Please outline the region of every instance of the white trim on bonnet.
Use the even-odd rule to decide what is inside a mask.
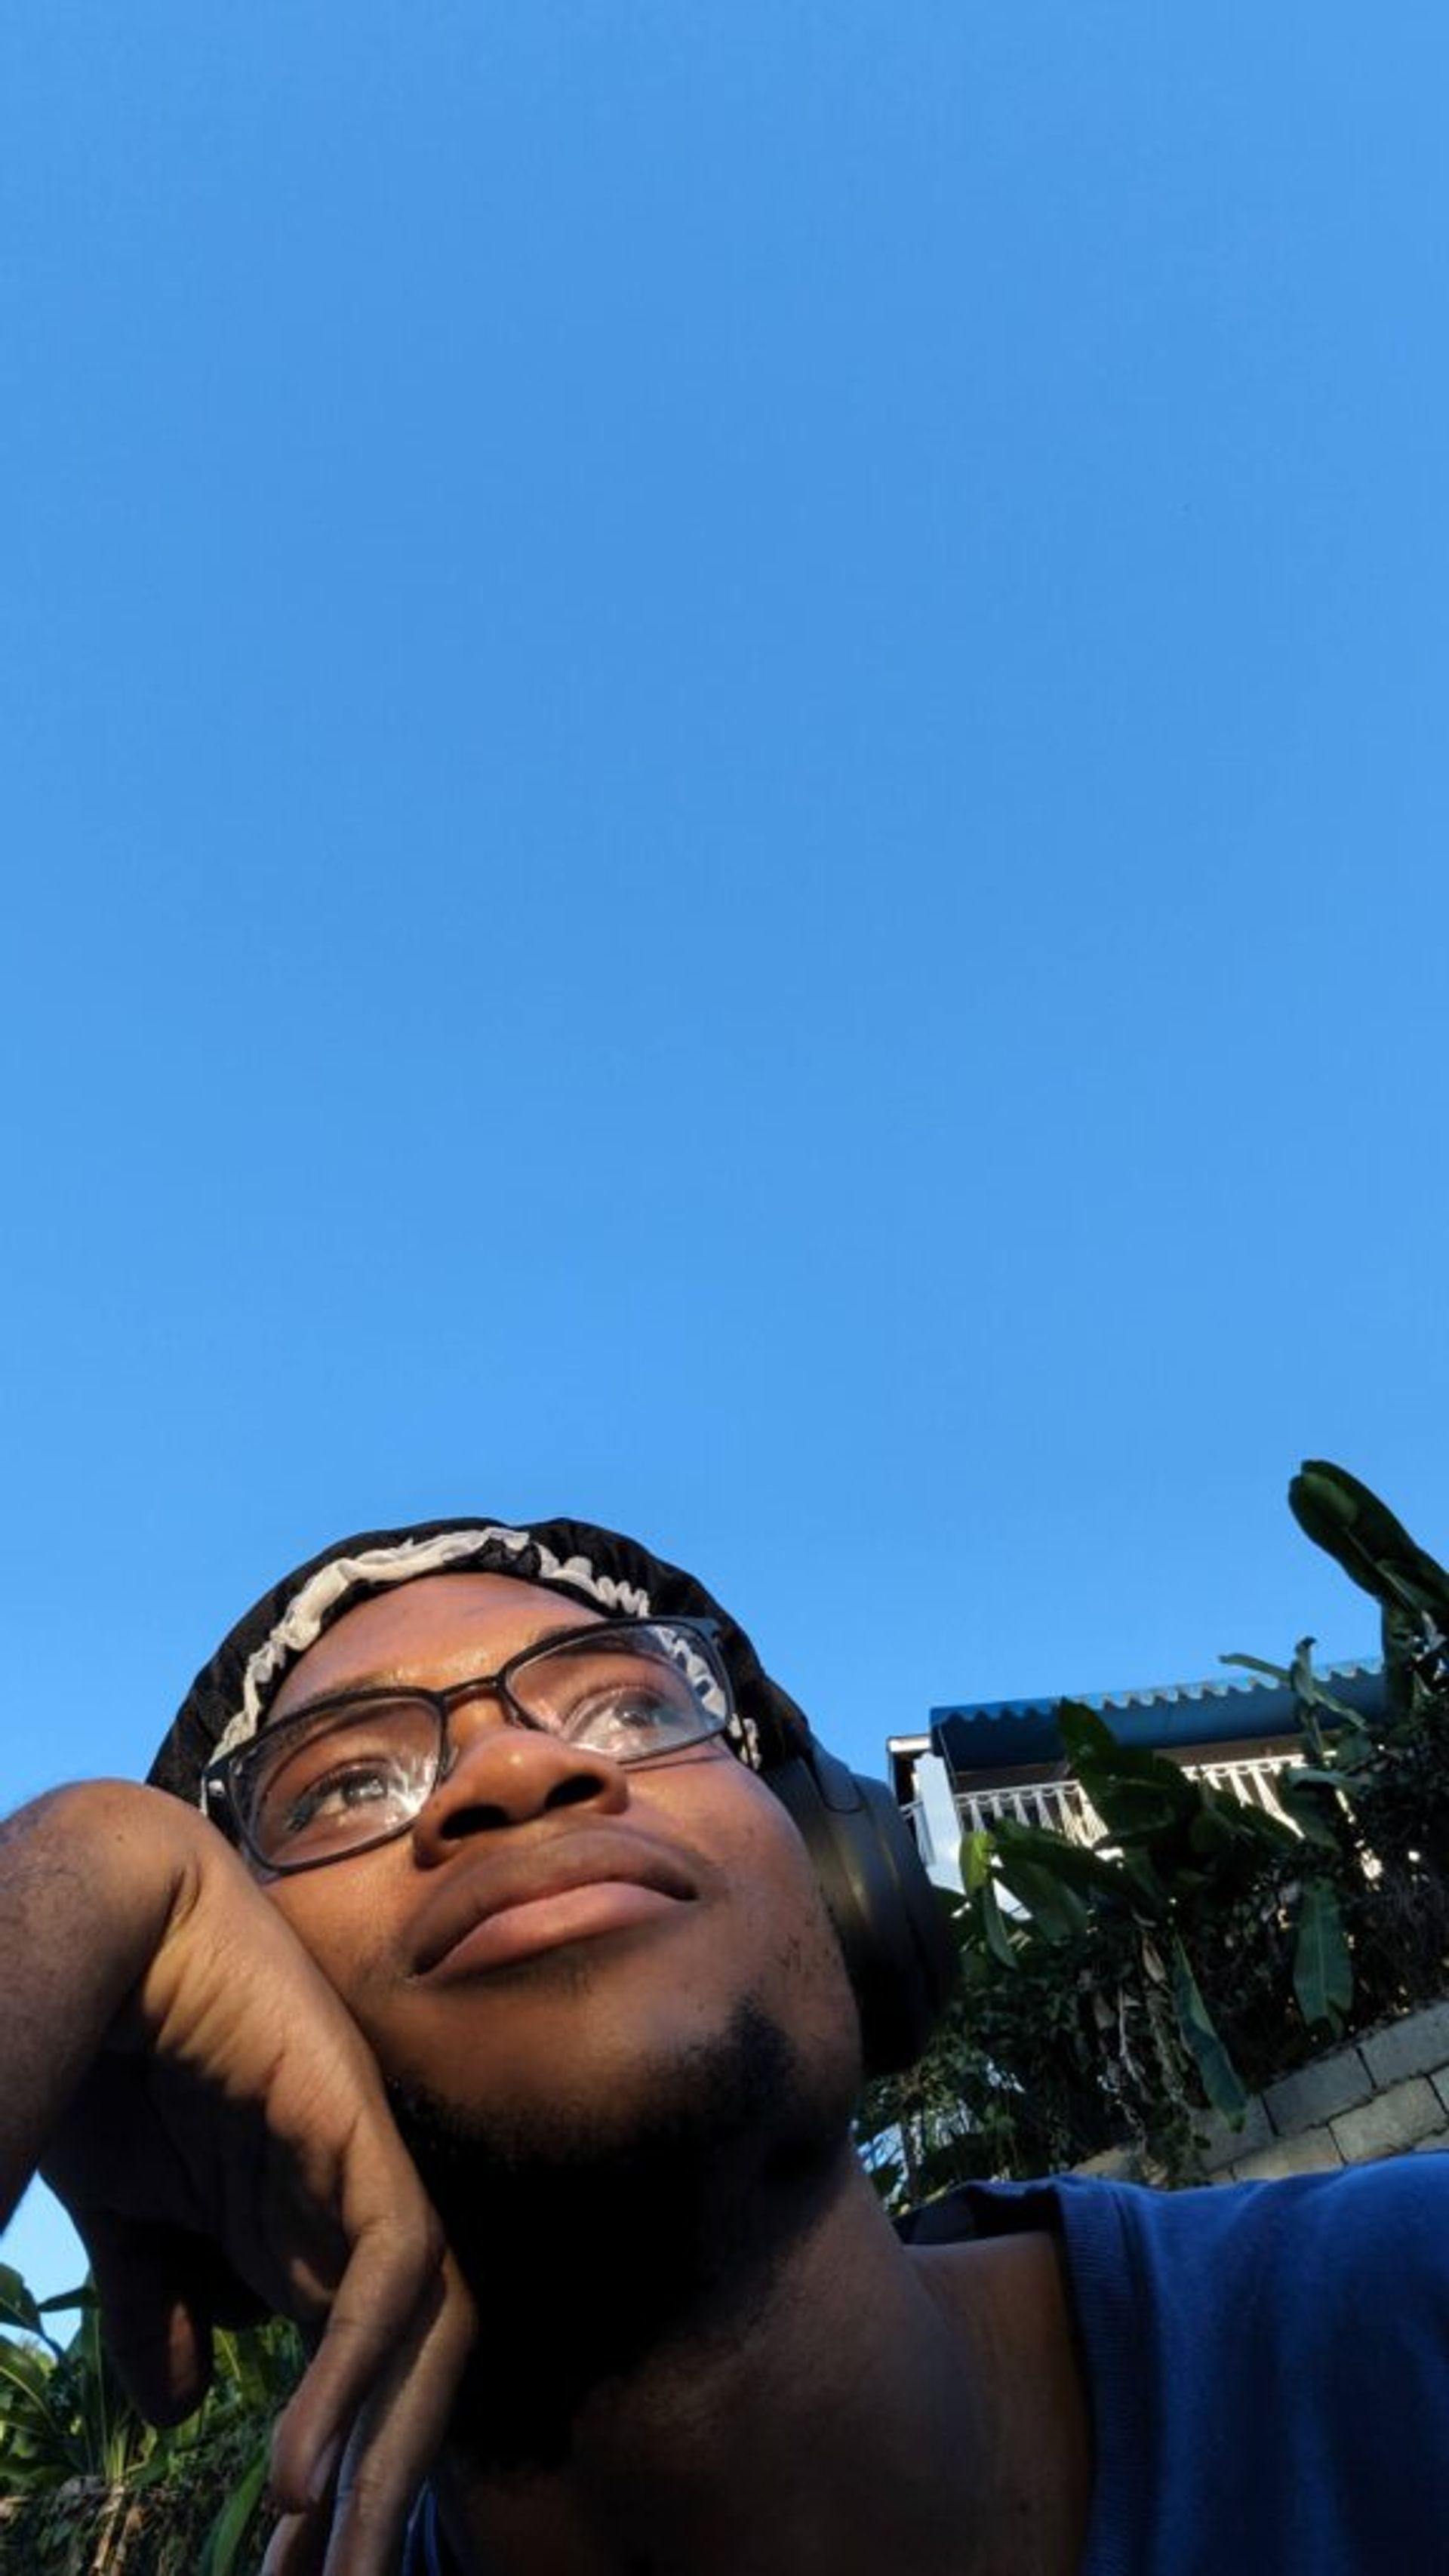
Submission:
[[[517,1557],[530,1548],[536,1551],[540,1579],[576,1590],[615,1615],[646,1618],[652,1614],[649,1596],[639,1587],[596,1571],[590,1561],[579,1554],[562,1561],[528,1532],[497,1525],[449,1532],[329,1560],[294,1596],[280,1621],[249,1659],[244,1672],[242,1706],[231,1716],[217,1741],[211,1759],[216,1760],[252,1739],[258,1729],[269,1684],[319,1638],[330,1610],[359,1585],[385,1586],[446,1570],[496,1546]]]

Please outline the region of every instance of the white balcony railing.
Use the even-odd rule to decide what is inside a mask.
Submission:
[[[955,1801],[962,1832],[987,1829],[1004,1817],[1056,1831],[1074,1842],[1089,1845],[1105,1837],[1106,1829],[1078,1783],[1069,1779],[957,1793]],[[1258,1806],[1288,1823],[1273,1786],[1277,1776],[1303,1758],[1298,1754],[1220,1760],[1184,1765],[1189,1776],[1237,1799],[1241,1804]]]

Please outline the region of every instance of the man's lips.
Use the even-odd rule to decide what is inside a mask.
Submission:
[[[493,1965],[571,1940],[648,1921],[699,1895],[695,1880],[679,1853],[626,1828],[579,1828],[531,1848],[475,1849],[471,1857],[453,1862],[414,1928],[411,1974],[423,1977]]]

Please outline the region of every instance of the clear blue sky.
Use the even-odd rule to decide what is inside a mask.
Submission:
[[[79,1],[0,24],[0,820],[6,857],[5,1804],[64,1774],[141,1770],[183,1685],[235,1611],[281,1567],[346,1528],[453,1509],[613,1519],[706,1573],[836,1744],[862,1766],[935,1700],[1201,1675],[1223,1648],[1371,1647],[1369,1607],[1297,1537],[1281,1495],[1304,1451],[1340,1456],[1449,1550],[1443,1309],[1449,452],[1443,9],[1067,7],[1064,0],[703,0],[700,6],[190,6]],[[24,2221],[6,2249],[57,2285]]]

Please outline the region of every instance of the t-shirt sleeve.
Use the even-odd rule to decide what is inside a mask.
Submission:
[[[1083,2576],[1421,2576],[1449,2565],[1449,2155],[1410,2156],[1340,2173],[1166,2194],[1073,2177],[1054,2186],[1090,2391],[1096,2456],[1094,2503]]]

